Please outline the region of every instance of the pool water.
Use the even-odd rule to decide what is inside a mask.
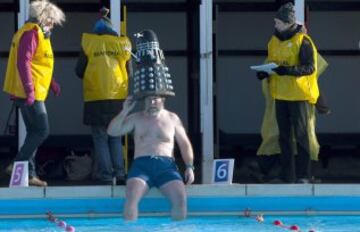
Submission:
[[[318,232],[351,232],[360,231],[360,216],[268,216],[264,215],[265,223],[259,223],[252,217],[248,218],[241,216],[190,216],[187,220],[178,222],[173,221],[168,217],[142,217],[135,222],[125,222],[120,218],[95,218],[91,219],[77,218],[72,218],[62,219],[69,225],[75,226],[76,232],[157,232],[228,232],[271,232],[292,231],[288,228],[293,225],[298,225],[301,232],[307,232],[311,230]],[[0,232],[56,232],[65,231],[65,229],[60,227],[46,219],[0,219]],[[280,227],[273,224],[274,220],[280,220],[284,226]]]

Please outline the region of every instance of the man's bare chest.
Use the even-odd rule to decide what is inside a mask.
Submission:
[[[161,142],[171,142],[173,139],[175,131],[175,129],[171,122],[164,120],[160,120],[154,119],[152,120],[147,120],[137,125],[136,126],[136,131],[135,129],[136,136],[138,139],[142,141],[147,140],[155,140]]]

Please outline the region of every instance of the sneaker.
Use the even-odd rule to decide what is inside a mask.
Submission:
[[[39,179],[39,178],[35,176],[36,177],[30,177],[29,180],[29,185],[42,187],[46,187],[48,185],[46,181],[43,181]]]

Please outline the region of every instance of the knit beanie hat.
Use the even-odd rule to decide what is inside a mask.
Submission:
[[[112,31],[113,30],[112,25],[110,18],[108,18],[109,9],[105,7],[102,7],[100,10],[100,16],[98,20],[96,22],[93,29],[94,32],[108,31]]]
[[[286,23],[293,24],[296,22],[295,13],[294,5],[290,2],[288,2],[280,7],[275,16],[275,18],[279,19],[284,22]]]

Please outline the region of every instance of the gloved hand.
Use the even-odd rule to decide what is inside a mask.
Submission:
[[[61,92],[61,88],[59,84],[54,80],[52,80],[51,84],[50,88],[51,86],[51,89],[55,96],[59,96]]]
[[[27,97],[25,101],[25,105],[30,106],[34,104],[35,98],[34,93],[33,91],[29,93],[28,92]]]
[[[283,75],[287,75],[288,73],[288,68],[285,66],[279,66],[277,67],[272,69],[273,71],[277,73],[277,74],[281,76]]]
[[[258,80],[262,80],[269,77],[269,74],[267,72],[261,71],[260,72],[256,72],[256,77],[257,75]]]

